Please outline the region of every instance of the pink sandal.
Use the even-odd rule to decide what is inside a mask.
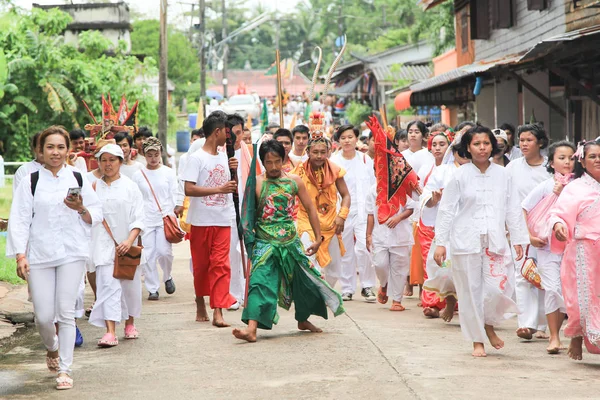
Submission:
[[[125,330],[125,339],[136,339],[139,337],[139,333],[135,327],[134,325],[126,325]]]
[[[107,333],[98,341],[98,346],[103,348],[107,348],[117,346],[118,344],[118,340],[113,334]]]
[[[49,371],[54,373],[58,372],[59,368],[59,357],[53,358],[47,356],[46,359],[46,361],[47,367]]]
[[[56,378],[56,389],[59,390],[65,390],[72,389],[73,387],[73,380],[70,376],[66,375],[64,375]]]

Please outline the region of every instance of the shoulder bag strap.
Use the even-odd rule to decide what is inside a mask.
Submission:
[[[102,223],[107,232],[115,244],[115,246],[118,246],[118,242],[116,241],[108,224],[104,218],[102,222]],[[141,235],[142,234],[138,235],[138,246],[142,248]],[[91,184],[95,192],[96,191],[97,181],[95,181]]]
[[[34,196],[36,191],[37,185],[39,180],[40,172],[38,171],[36,171],[30,174],[31,188],[31,192],[32,196]]]
[[[147,176],[143,170],[142,168],[141,172],[148,184],[152,194],[154,198],[158,208],[161,213],[162,213],[162,209],[160,205],[156,195],[150,182]]]
[[[83,181],[82,174],[80,172],[74,171],[73,170],[73,174],[77,181],[79,187],[82,188],[83,186]]]

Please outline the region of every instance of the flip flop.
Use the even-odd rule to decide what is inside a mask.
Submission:
[[[517,329],[516,333],[518,337],[527,340],[531,340],[533,337],[533,333],[532,335],[531,329],[527,328],[520,328],[518,329]]]
[[[47,367],[49,371],[54,373],[58,372],[59,368],[59,357],[53,358],[47,356],[46,359],[46,361]]]
[[[118,345],[118,339],[113,335],[109,333],[106,333],[98,342],[98,346],[102,348],[106,348],[113,347]]]
[[[134,325],[127,325],[125,328],[124,335],[125,339],[138,339],[139,335],[139,333],[135,327]]]
[[[405,307],[401,304],[399,303],[395,303],[390,307],[390,311],[405,311]]]
[[[554,355],[559,354],[560,350],[560,348],[558,347],[553,347],[555,348],[547,349],[547,353],[551,355]]]
[[[56,384],[57,382],[56,389],[59,390],[65,390],[72,389],[73,387],[73,379],[67,375],[63,375],[56,378]]]
[[[385,304],[387,303],[389,298],[388,298],[386,290],[385,292],[381,286],[378,291],[377,297],[377,301],[381,304]]]

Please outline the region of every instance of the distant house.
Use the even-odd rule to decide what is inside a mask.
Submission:
[[[242,91],[248,94],[255,93],[262,98],[266,98],[275,97],[277,92],[276,75],[266,75],[267,70],[230,70],[227,72],[228,90],[228,96],[234,95]],[[282,78],[282,88],[292,95],[300,95],[304,92],[308,93],[312,82],[307,78],[294,67],[294,74],[289,73]],[[223,94],[223,88],[222,81],[223,77],[221,71],[208,72],[212,78],[216,83],[209,85],[207,89]]]
[[[150,77],[146,77],[140,76],[136,77],[135,82],[136,84],[140,83],[146,85],[150,91],[150,92],[157,101],[159,100],[159,79],[158,75]],[[171,103],[173,93],[175,90],[175,86],[173,82],[168,79],[167,81],[167,85],[168,99]]]
[[[74,4],[41,5],[33,3],[33,7],[47,10],[57,8],[64,12],[68,13],[73,19],[64,33],[66,43],[71,44],[77,47],[79,42],[79,34],[84,31],[96,30],[100,32],[114,44],[115,48],[121,40],[126,43],[126,51],[129,53],[131,49],[131,43],[130,34],[132,27],[130,20],[129,6],[124,2],[116,3],[96,3]]]

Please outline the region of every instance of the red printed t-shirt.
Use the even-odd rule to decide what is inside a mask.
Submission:
[[[200,149],[189,156],[188,160],[184,169],[181,173],[181,179],[187,182],[194,182],[196,186],[212,188],[222,186],[231,180],[227,156],[224,152],[220,152],[216,155],[209,154],[202,149]],[[226,227],[231,226],[232,219],[236,217],[231,194],[216,194],[211,196],[199,197],[190,197],[190,204],[186,222],[191,225],[196,226],[219,226]]]

